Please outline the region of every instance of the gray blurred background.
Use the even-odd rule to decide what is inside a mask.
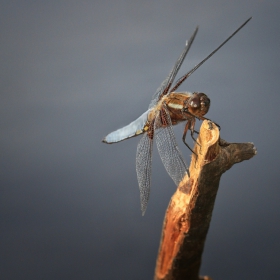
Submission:
[[[201,273],[217,279],[278,279],[280,274],[279,177],[279,96],[280,2],[276,0],[211,1],[126,1],[122,0],[68,1],[16,1],[1,1],[0,17],[1,43],[0,86],[1,93],[0,112],[1,134],[0,179],[0,279],[83,279],[152,279],[159,243],[163,218],[170,198],[176,187],[165,171],[155,147],[153,161],[152,189],[146,216],[141,216],[138,186],[135,169],[135,157],[138,137],[111,146],[101,143],[102,138],[108,133],[134,120],[147,109],[152,95],[170,70],[196,26],[200,26],[199,32],[178,76],[184,74],[207,55],[248,18],[253,15],[252,21],[186,81],[179,90],[205,92],[211,99],[211,107],[207,117],[221,125],[221,137],[229,142],[254,142],[259,152],[253,159],[236,165],[222,176],[204,252]],[[180,142],[184,125],[178,125],[175,129],[177,139],[186,160],[190,162],[190,151]]]

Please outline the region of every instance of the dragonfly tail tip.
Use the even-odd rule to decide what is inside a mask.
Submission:
[[[146,211],[147,207],[141,207],[142,216],[144,216]]]

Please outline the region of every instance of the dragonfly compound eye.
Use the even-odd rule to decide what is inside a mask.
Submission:
[[[208,107],[210,104],[210,99],[205,96],[206,97],[202,97],[201,100],[201,105],[205,107]]]
[[[189,102],[189,106],[193,108],[198,108],[200,105],[200,101],[198,96],[197,95],[193,95],[190,99]]]
[[[200,101],[200,108],[201,112],[203,115],[207,113],[209,109],[210,105],[210,100],[205,94],[201,94]]]

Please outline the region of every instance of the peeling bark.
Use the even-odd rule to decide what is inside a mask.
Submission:
[[[219,131],[216,125],[209,121],[204,121],[201,126],[200,133],[195,146],[194,151],[198,156],[192,155],[192,159],[190,167],[190,178],[187,176],[182,180],[171,199],[167,209],[163,226],[162,237],[156,265],[155,280],[178,280],[182,279],[186,280],[211,280],[209,276],[199,277],[199,272],[204,244],[210,224],[213,209],[221,175],[230,168],[234,164],[252,158],[256,153],[256,149],[252,143],[228,143],[220,138]]]

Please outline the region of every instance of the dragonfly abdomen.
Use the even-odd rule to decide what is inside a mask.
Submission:
[[[137,119],[126,126],[110,133],[102,140],[102,142],[110,144],[112,143],[116,143],[141,134],[144,133],[144,127],[147,121],[148,115],[150,110],[148,110],[144,113],[138,118]]]

